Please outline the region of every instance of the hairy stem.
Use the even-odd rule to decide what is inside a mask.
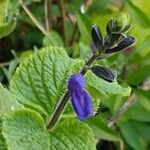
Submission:
[[[34,16],[29,8],[24,4],[22,0],[20,0],[20,3],[22,7],[26,13],[37,27],[39,28],[44,35],[47,35],[47,32],[43,25],[40,23],[38,19]]]
[[[51,29],[51,8],[52,0],[45,0],[44,2],[45,16],[45,20],[47,32],[49,32]]]
[[[63,112],[66,105],[70,97],[70,92],[68,91],[67,90],[60,102],[57,106],[52,116],[49,120],[46,126],[48,128],[46,129],[51,129],[57,122],[59,120],[60,116]],[[87,71],[87,69],[85,68],[89,67],[90,67],[90,66],[96,59],[97,57],[98,59],[99,55],[93,55],[85,64],[81,70],[80,72],[82,75],[86,75],[85,74]]]

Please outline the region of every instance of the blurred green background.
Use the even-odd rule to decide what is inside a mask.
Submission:
[[[98,24],[102,31],[104,37],[106,33],[106,25],[109,19],[123,12],[130,16],[130,23],[132,24],[132,28],[129,33],[133,35],[137,40],[137,41],[134,47],[130,48],[123,52],[110,57],[101,61],[102,62],[99,63],[116,71],[118,75],[117,79],[120,84],[124,85],[128,85],[133,89],[130,97],[123,97],[120,95],[109,97],[105,96],[101,97],[101,102],[98,113],[100,117],[94,120],[93,127],[97,141],[97,149],[116,150],[116,149],[127,150],[150,150],[150,1],[148,0],[62,0],[50,0],[48,4],[47,2],[42,0],[24,0],[22,5],[20,0],[1,0],[0,3],[0,82],[7,86],[18,65],[33,53],[42,47],[51,45],[60,47],[62,46],[66,48],[69,56],[73,58],[86,59],[91,53],[90,49],[91,39],[90,31],[92,24]],[[108,117],[117,114],[127,100],[130,107],[119,119],[111,129],[107,127],[106,122]],[[24,5],[28,8],[35,17],[42,25],[45,29],[47,33],[43,33],[32,20],[27,13],[24,7]],[[48,7],[49,13],[49,22],[45,18]]]

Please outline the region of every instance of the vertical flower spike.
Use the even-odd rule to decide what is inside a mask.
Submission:
[[[92,101],[90,94],[86,91],[85,86],[85,80],[83,75],[79,74],[75,74],[71,76],[68,83],[68,87],[70,91],[71,97],[71,101],[74,109],[77,115],[80,120],[85,120],[91,116],[93,116],[94,113]]]

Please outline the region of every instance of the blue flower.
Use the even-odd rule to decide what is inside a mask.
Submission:
[[[77,115],[80,120],[85,120],[91,116],[93,116],[94,113],[92,101],[90,94],[86,91],[85,86],[86,83],[85,82],[84,76],[80,74],[75,74],[71,76],[68,83],[68,87],[71,95],[71,101],[75,111]]]

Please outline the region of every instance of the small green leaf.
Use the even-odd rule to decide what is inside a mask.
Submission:
[[[144,122],[150,122],[150,116],[149,118],[150,114],[150,113],[147,109],[143,109],[145,108],[143,107],[138,103],[137,103],[129,109],[125,115],[125,117],[126,117],[133,120]]]
[[[59,123],[58,126],[51,132],[50,133],[50,139],[51,145],[50,150],[96,150],[96,145],[93,133],[91,129],[85,124],[75,119],[69,118],[68,118]]]
[[[4,120],[3,125],[3,134],[6,140],[6,142],[8,146],[8,150],[49,150],[50,144],[49,138],[49,134],[45,127],[44,121],[43,120],[39,114],[33,111],[29,110],[19,110],[21,111],[17,111],[12,114],[7,118]]]
[[[90,38],[91,40],[90,35],[90,31],[92,24],[88,18],[84,15],[78,12],[77,14],[76,12],[77,16],[77,22],[79,29],[79,30],[81,34],[81,42],[86,43],[84,44],[89,44],[90,42]]]
[[[49,34],[48,32],[48,35],[44,37],[43,41],[43,45],[48,46],[60,46],[58,47],[63,46],[64,46],[63,42],[60,36],[57,32],[53,31],[52,30]]]
[[[1,0],[0,3],[0,27],[4,26],[6,23],[6,18],[8,14],[8,8],[9,0]]]
[[[133,71],[129,74],[127,80],[129,83],[134,85],[139,84],[145,80],[149,75],[148,71],[149,73],[150,71],[150,65],[146,65],[141,67],[140,68],[139,66],[137,70],[133,72]]]
[[[131,121],[131,123],[132,127],[136,130],[137,134],[142,138],[145,138],[142,140],[146,140],[150,141],[150,133],[149,135],[150,131],[150,127],[149,124],[139,122],[135,121]]]
[[[138,97],[138,101],[141,105],[142,106],[149,111],[150,111],[150,91],[145,91],[140,89],[136,89],[138,90],[135,90],[135,94],[136,93]]]
[[[147,56],[150,52],[150,43],[149,45],[150,41],[150,35],[149,34],[139,46],[138,48],[137,46],[137,51],[138,49],[137,53],[139,53],[139,54],[142,58]]]
[[[90,87],[92,87],[97,91],[103,95],[108,95],[106,94],[115,95],[119,95],[126,96],[130,95],[131,89],[130,87],[123,87],[118,84],[116,80],[112,83],[110,83],[101,79],[95,75],[90,71],[86,74],[87,85]]]
[[[150,27],[150,18],[140,9],[131,2],[128,0],[126,2],[127,6],[127,10],[128,9],[130,13],[132,18],[138,22],[141,26],[141,27],[148,28]]]
[[[11,112],[21,108],[22,107],[21,104],[19,104],[13,94],[10,93],[7,89],[2,86],[2,84],[0,84],[0,114],[4,116],[5,116],[11,113]]]
[[[142,146],[140,139],[140,138],[133,127],[131,125],[129,122],[123,122],[125,123],[121,123],[119,126],[122,134],[126,141],[133,149],[138,150],[142,150],[143,149]]]
[[[123,95],[115,95],[111,97],[110,96],[111,101],[109,101],[110,105],[110,109],[112,112],[114,114],[118,112],[120,108],[126,100],[126,96],[125,98],[123,97],[121,96]]]
[[[120,137],[110,128],[104,123],[100,117],[101,116],[96,116],[94,117],[89,119],[87,122],[92,128],[94,132],[96,138],[97,138],[110,141],[120,141]]]
[[[4,26],[0,27],[0,38],[4,37],[12,33],[16,26],[16,20],[13,21],[8,24]]]

